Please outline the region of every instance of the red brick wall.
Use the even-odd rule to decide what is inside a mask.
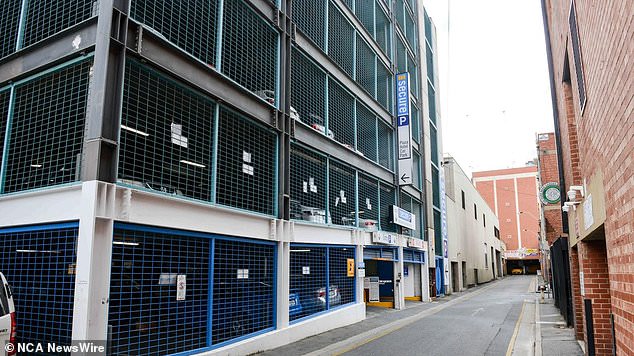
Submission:
[[[539,165],[540,184],[542,185],[552,182],[559,184],[560,182],[556,146],[555,137],[554,133],[543,133],[538,136],[542,138],[547,135],[548,139],[539,139],[537,142]],[[551,245],[558,238],[563,235],[562,214],[559,203],[553,204],[541,205],[544,209],[545,231],[548,244]],[[561,193],[565,195],[566,192]]]
[[[547,9],[559,116],[566,184],[578,184],[600,171],[603,175],[607,218],[604,225],[607,250],[607,269],[610,279],[611,309],[614,314],[617,349],[618,355],[634,355],[634,139],[634,67],[631,62],[634,51],[634,24],[631,16],[634,12],[634,1],[624,0],[603,1],[575,0],[587,101],[583,114],[579,102],[568,20],[570,1],[549,1]],[[571,70],[571,88],[562,83],[565,53],[569,53]],[[578,160],[579,175],[575,175],[573,162]],[[576,135],[570,133],[569,124],[576,126]]]
[[[578,340],[584,340],[584,327],[582,298],[580,292],[579,266],[578,251],[577,246],[570,248],[570,270],[571,284],[573,299],[573,306],[575,335]]]
[[[584,273],[584,286],[585,294],[582,299],[592,299],[592,309],[595,347],[596,355],[612,355],[612,342],[610,318],[611,309],[610,288],[607,264],[607,252],[604,240],[588,241],[578,242],[579,260],[579,271]],[[584,335],[587,341],[586,328],[587,321],[584,318]]]

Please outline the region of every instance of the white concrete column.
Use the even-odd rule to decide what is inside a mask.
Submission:
[[[428,263],[429,255],[428,251],[424,252],[425,263],[421,265],[421,284],[422,300],[425,302],[429,302],[431,301],[429,291],[429,267]]]
[[[91,181],[82,183],[81,209],[77,247],[76,276],[75,285],[72,340],[107,340],[107,333],[111,257],[112,251],[114,199],[115,190],[113,185]]]
[[[276,317],[277,323],[277,329],[282,329],[288,327],[289,323],[289,288],[290,278],[289,274],[290,266],[290,242],[292,231],[292,222],[279,220],[277,223],[277,238],[279,242],[277,244],[277,289],[276,293],[278,301],[277,302],[277,313]]]
[[[404,294],[404,281],[403,254],[403,247],[398,245],[398,261],[394,263],[394,309],[404,309],[405,305]]]
[[[356,303],[364,303],[364,290],[363,286],[364,282],[364,277],[359,276],[357,272],[359,264],[364,263],[363,254],[364,254],[363,249],[364,246],[363,241],[363,233],[357,230],[353,230],[353,240],[356,247],[356,257],[355,255],[356,263],[355,269],[356,287]]]

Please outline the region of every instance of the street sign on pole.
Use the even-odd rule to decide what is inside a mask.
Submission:
[[[398,148],[398,177],[399,185],[412,185],[412,156],[410,114],[410,99],[409,74],[405,72],[396,74],[396,80],[397,126]]]

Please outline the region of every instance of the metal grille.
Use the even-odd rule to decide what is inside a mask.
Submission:
[[[15,88],[15,100],[11,122],[11,127],[5,180],[4,192],[12,192],[66,183],[79,180],[80,165],[86,106],[92,61],[85,61],[64,68],[58,71],[37,78]]]
[[[416,216],[416,230],[413,231],[412,236],[420,239],[424,238],[424,212],[421,202],[415,199],[412,199],[412,210]]]
[[[276,176],[275,168],[277,159],[277,135],[273,132],[247,120],[236,113],[221,106],[219,121],[218,156],[218,162],[223,162],[217,166],[216,187],[216,202],[223,205],[258,212],[269,215],[274,215]]]
[[[385,247],[385,248],[371,246],[366,246],[368,247],[364,247],[364,259],[380,259],[378,258],[397,261],[398,259],[398,251],[394,248]]]
[[[291,148],[290,174],[291,192],[291,209],[290,213],[291,219],[302,220],[318,223],[326,223],[326,176],[327,172],[326,163],[326,157],[312,151],[293,144]]]
[[[416,229],[412,230],[407,228],[402,227],[403,234],[411,236],[418,238],[421,238],[421,203],[417,200],[408,194],[401,192],[400,197],[400,207],[410,212],[416,216]]]
[[[353,27],[347,20],[337,7],[331,2],[329,2],[328,11],[328,54],[340,67],[352,77],[354,74],[354,67],[353,44],[355,37],[355,31]],[[311,16],[314,20],[314,16]]]
[[[185,3],[168,1],[146,0],[135,0],[131,1],[130,17],[152,28],[160,33],[171,42],[202,61],[212,66],[216,66],[217,9],[217,1],[190,0]]]
[[[292,321],[343,305],[354,302],[355,294],[355,280],[354,275],[348,275],[348,259],[352,260],[354,267],[355,247],[327,246],[329,247],[303,244],[291,244],[290,254],[289,287],[289,319]]]
[[[127,61],[120,135],[119,178],[121,182],[156,191],[208,201],[210,200],[211,178],[211,152],[213,132],[214,103],[203,96],[181,86],[167,77],[134,61]]]
[[[375,1],[375,28],[376,30],[375,35],[375,39],[381,48],[382,48],[383,52],[387,54],[388,58],[391,58],[391,31],[392,25],[388,17],[379,5]]]
[[[5,137],[9,106],[10,94],[10,90],[0,91],[0,175],[2,172],[2,166],[4,150]]]
[[[109,313],[109,324],[112,328],[112,355],[138,355],[145,354],[162,355],[207,347],[210,239],[178,235],[177,231],[170,233],[128,230],[117,228],[113,237]],[[186,288],[184,300],[177,300],[177,284],[178,276],[185,276]]]
[[[426,54],[427,72],[427,76],[430,82],[434,84],[434,62],[433,55],[434,55],[431,49],[427,43],[426,48]]]
[[[297,24],[298,29],[308,37],[319,47],[323,49],[325,48],[325,30],[326,8],[323,0],[301,0],[301,1],[292,1],[292,14],[294,22]]]
[[[294,320],[314,314],[323,311],[327,309],[326,300],[328,294],[324,293],[327,282],[327,249],[324,247],[297,245],[292,244],[290,249],[289,286],[289,319]]]
[[[410,74],[410,90],[413,96],[417,98],[418,98],[418,81],[419,76],[417,63],[412,56],[408,56],[408,71]]]
[[[439,179],[439,173],[438,168],[432,165],[431,169],[432,171],[432,181],[433,201],[433,205],[438,208],[440,208],[440,200]]]
[[[399,27],[403,30],[403,34],[405,31],[405,20],[406,12],[404,2],[404,0],[396,0],[395,3],[394,13]]]
[[[377,95],[376,97],[379,103],[387,110],[392,113],[394,109],[392,103],[393,96],[392,91],[393,79],[391,71],[387,68],[381,63],[377,63]]]
[[[0,0],[0,8],[2,9],[2,13],[0,16],[0,33],[2,34],[0,37],[0,59],[10,54],[15,52],[19,28],[20,14],[22,1],[14,0]]]
[[[224,1],[223,35],[222,48],[222,65],[221,69],[224,74],[246,88],[254,92],[266,90],[276,91],[276,78],[278,57],[277,52],[279,37],[278,32],[253,11],[250,6],[246,4],[241,0]]]
[[[430,125],[430,150],[431,160],[434,164],[438,165],[439,156],[438,151],[438,146],[437,131],[434,125]]]
[[[432,34],[432,24],[428,14],[424,8],[424,21],[425,33],[425,37],[427,41],[430,45],[432,42],[433,37]]]
[[[368,109],[361,103],[357,101],[356,111],[357,133],[357,150],[361,152],[367,158],[373,161],[377,162],[377,133],[376,131],[377,119],[373,112]]]
[[[374,14],[374,10],[375,2],[366,0],[356,0],[355,13],[356,16],[371,35],[374,35],[375,31]]]
[[[46,0],[29,0],[28,2],[22,47],[28,46],[96,15],[98,11],[98,0],[58,0],[54,1]]]
[[[274,293],[275,289],[275,245],[259,244],[217,239],[215,243],[213,269],[213,296],[212,343],[217,344],[232,339],[274,327],[275,305]]]
[[[403,260],[404,262],[415,263],[424,263],[424,252],[420,251],[405,249],[403,249]]]
[[[379,209],[378,198],[379,194],[378,189],[378,183],[377,179],[361,174],[358,175],[358,210],[359,220],[364,219],[378,221],[379,219]]]
[[[23,343],[55,343],[61,345],[69,345],[71,341],[73,306],[75,281],[76,243],[78,228],[76,223],[4,229],[0,230],[0,269],[13,289],[13,295],[19,329],[19,341]]]
[[[333,247],[329,247],[329,278],[330,288],[335,296],[330,296],[329,305],[331,309],[346,304],[355,302],[355,272],[356,268],[355,251],[355,247],[343,247],[339,248]],[[352,260],[352,272],[350,275],[348,272],[350,260]]]
[[[295,47],[292,49],[291,80],[291,103],[294,109],[298,112],[300,120],[307,125],[325,125],[325,101],[326,75],[318,66]]]
[[[331,160],[329,164],[329,214],[332,219],[332,223],[340,225],[356,226],[356,194],[355,183],[356,179],[354,170],[347,166]]]
[[[392,206],[396,204],[396,196],[394,187],[386,183],[382,182],[380,184],[380,228],[382,231],[397,232],[397,226],[391,222],[392,210]]]
[[[435,124],[436,122],[436,103],[435,90],[431,83],[428,82],[428,107],[430,120]]]
[[[421,157],[419,153],[415,151],[414,150],[412,156],[413,162],[413,166],[412,179],[415,188],[421,189]]]
[[[372,96],[376,97],[376,56],[372,50],[364,40],[358,34],[357,36],[356,69],[356,81]]]
[[[441,214],[439,210],[435,209],[433,211],[434,234],[434,238],[435,254],[439,256],[443,254],[442,242],[441,223]]]
[[[328,84],[328,135],[350,148],[354,148],[354,116],[355,98],[337,82],[333,79],[329,79]]]
[[[396,45],[396,59],[397,69],[399,73],[406,72],[407,70],[407,53],[405,45],[402,40],[400,36],[397,36]]]
[[[390,170],[393,170],[394,162],[394,148],[393,135],[394,131],[392,127],[388,125],[381,120],[378,120],[378,141],[379,163],[382,166]]]
[[[411,114],[412,137],[415,142],[420,143],[420,122],[419,111],[418,109],[412,101],[410,105],[411,109]],[[414,78],[413,74],[410,78]]]
[[[414,19],[411,14],[407,10],[406,13],[404,20],[405,20],[405,33],[407,40],[410,45],[411,48],[415,50],[418,48],[416,38],[417,38],[416,33],[416,28]]]

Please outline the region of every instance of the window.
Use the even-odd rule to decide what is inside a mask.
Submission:
[[[500,237],[500,233],[498,228],[496,227],[494,227],[494,236],[499,239]]]
[[[569,25],[570,29],[574,64],[575,64],[575,71],[577,82],[577,86],[579,97],[580,106],[580,110],[583,112],[585,106],[586,100],[585,84],[584,80],[582,64],[581,57],[581,53],[575,8],[575,1],[573,0],[571,3],[569,18]]]
[[[483,226],[486,227],[486,218],[484,213],[482,214],[483,216]]]
[[[465,192],[463,191],[461,191],[462,204],[462,208],[465,209],[466,209],[466,205]]]
[[[477,219],[478,214],[477,211],[477,206],[474,202],[474,217],[476,221]]]

